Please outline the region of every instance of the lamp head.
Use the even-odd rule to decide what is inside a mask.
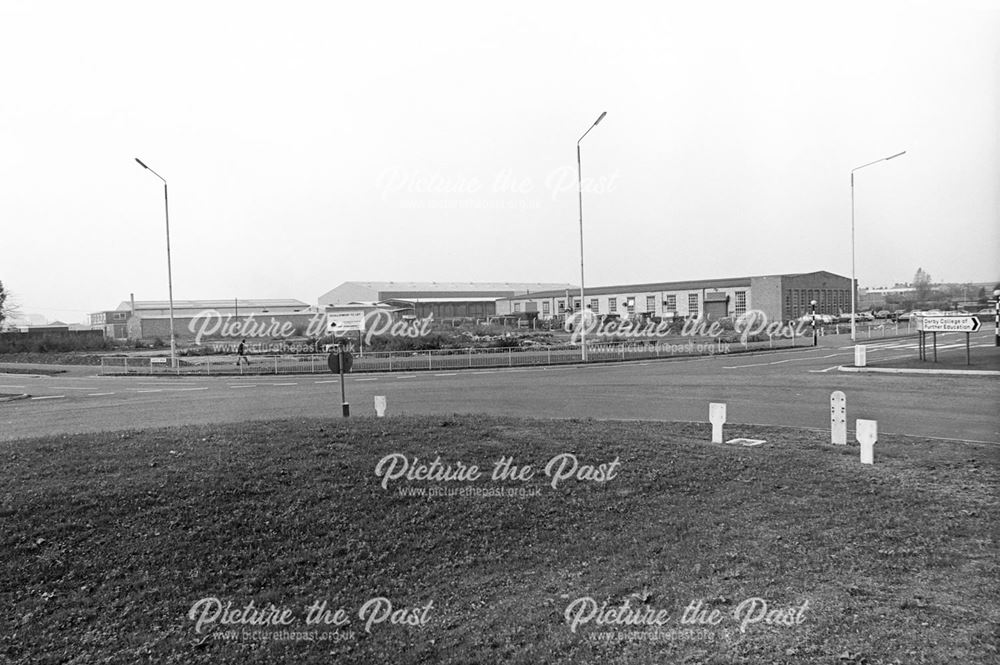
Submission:
[[[149,167],[142,162],[139,158],[135,158],[135,161],[141,166],[145,169],[149,170]]]
[[[607,114],[607,112],[606,111],[601,113],[601,114],[597,119],[594,124],[595,127],[602,121]]]

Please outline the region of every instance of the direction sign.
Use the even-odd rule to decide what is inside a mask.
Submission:
[[[337,334],[347,332],[365,331],[365,315],[364,311],[358,310],[346,310],[340,311],[327,312],[327,323],[326,332],[329,334]]]
[[[961,315],[957,316],[917,316],[917,330],[923,332],[965,332],[969,333],[978,331],[981,327],[981,323],[978,317],[974,315]]]

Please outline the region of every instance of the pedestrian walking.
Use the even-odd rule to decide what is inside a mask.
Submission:
[[[241,361],[245,362],[248,367],[250,366],[249,360],[246,354],[246,339],[243,339],[238,346],[237,353],[237,357],[236,366],[239,367]]]

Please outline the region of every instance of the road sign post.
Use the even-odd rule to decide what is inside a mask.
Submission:
[[[946,315],[944,316],[917,316],[917,328],[920,340],[919,346],[920,350],[920,359],[925,361],[927,357],[926,348],[926,333],[932,333],[933,357],[937,363],[937,353],[936,336],[938,332],[966,332],[967,364],[971,364],[969,337],[971,333],[979,331],[981,327],[981,320],[976,315]]]
[[[344,375],[351,369],[353,363],[353,359],[350,353],[345,351],[342,344],[338,344],[328,357],[328,366],[332,372],[340,375],[340,380],[342,399],[342,413],[343,417],[350,417],[350,407],[346,397],[346,391]]]

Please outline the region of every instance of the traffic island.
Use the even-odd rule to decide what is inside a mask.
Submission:
[[[951,345],[938,350],[936,363],[930,355],[928,360],[922,360],[915,354],[909,357],[895,358],[882,361],[869,362],[866,367],[844,366],[840,367],[840,371],[851,372],[901,374],[950,375],[965,376],[1000,376],[1000,347],[992,346],[985,346],[980,342],[971,348],[967,357],[964,343],[959,349]]]
[[[858,447],[830,445],[828,432],[727,425],[727,436],[766,440],[760,445],[712,444],[710,424],[504,418],[464,416],[305,419],[38,438],[11,442],[1,464],[5,548],[0,575],[11,581],[3,602],[13,627],[0,640],[0,652],[11,662],[43,662],[69,653],[80,662],[136,661],[198,663],[295,662],[629,663],[636,665],[689,662],[792,663],[988,662],[994,655],[1000,593],[994,583],[997,556],[989,541],[999,469],[995,446],[880,434],[874,467],[858,463]]]

